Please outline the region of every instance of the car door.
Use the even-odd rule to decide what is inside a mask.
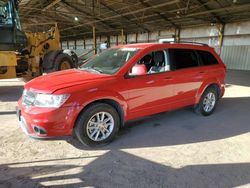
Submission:
[[[201,70],[200,71],[204,73],[204,81],[208,80],[209,79],[215,79],[222,78],[223,81],[224,75],[224,67],[218,66],[219,65],[217,59],[208,51],[196,50],[197,53],[199,57],[201,68],[200,66]]]
[[[129,115],[131,119],[141,117],[152,114],[158,113],[169,109],[169,105],[173,96],[172,74],[171,72],[167,71],[157,72],[153,72],[149,73],[149,69],[147,74],[139,76],[129,77],[127,79],[128,97],[129,95],[128,101],[128,105],[130,114]],[[166,61],[166,52],[162,51],[164,55],[164,61]],[[145,62],[145,63],[150,70],[149,63]],[[157,64],[154,62],[151,67]],[[165,62],[166,68],[167,66]]]
[[[195,51],[191,49],[184,49],[178,48],[180,49],[169,49],[170,62],[173,64],[175,71],[174,70],[173,83],[174,84],[173,89],[174,95],[175,95],[173,104],[171,106],[172,109],[175,109],[189,105],[191,105],[195,103],[195,99],[197,92],[201,85],[204,79],[205,73],[204,69],[202,69],[199,65],[198,57]]]

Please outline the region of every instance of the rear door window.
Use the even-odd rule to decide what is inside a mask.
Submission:
[[[177,70],[187,68],[195,67],[199,66],[199,64],[196,52],[194,50],[190,49],[169,49],[169,53],[170,57],[171,65],[173,68],[173,69]]]
[[[198,55],[200,56],[201,62],[203,65],[213,65],[218,64],[218,61],[217,60],[210,52],[206,51],[197,50]]]

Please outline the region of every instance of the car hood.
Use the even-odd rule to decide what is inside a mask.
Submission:
[[[53,73],[38,77],[30,81],[25,85],[25,89],[33,90],[34,91],[44,93],[52,93],[60,89],[76,85],[78,85],[93,82],[107,78],[111,78],[112,76],[111,75],[101,74],[94,73],[75,69],[71,69],[69,70],[61,71]]]

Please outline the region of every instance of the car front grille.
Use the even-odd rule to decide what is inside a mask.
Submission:
[[[28,90],[24,90],[22,97],[22,104],[27,107],[31,106],[31,104],[32,106],[34,102],[36,97],[36,93]]]

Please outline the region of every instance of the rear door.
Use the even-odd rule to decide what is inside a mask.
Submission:
[[[198,54],[201,66],[201,70],[204,72],[206,72],[206,77],[207,79],[212,78],[218,78],[222,76],[224,77],[224,67],[219,65],[219,64],[216,58],[208,51],[196,50],[197,54]]]
[[[195,103],[195,98],[196,94],[202,83],[206,74],[206,70],[202,69],[199,65],[199,61],[198,56],[195,50],[189,49],[175,48],[177,49],[169,49],[169,51],[170,61],[174,69],[173,84],[173,89],[175,97],[174,98],[174,102],[171,107],[174,109],[193,104]]]

